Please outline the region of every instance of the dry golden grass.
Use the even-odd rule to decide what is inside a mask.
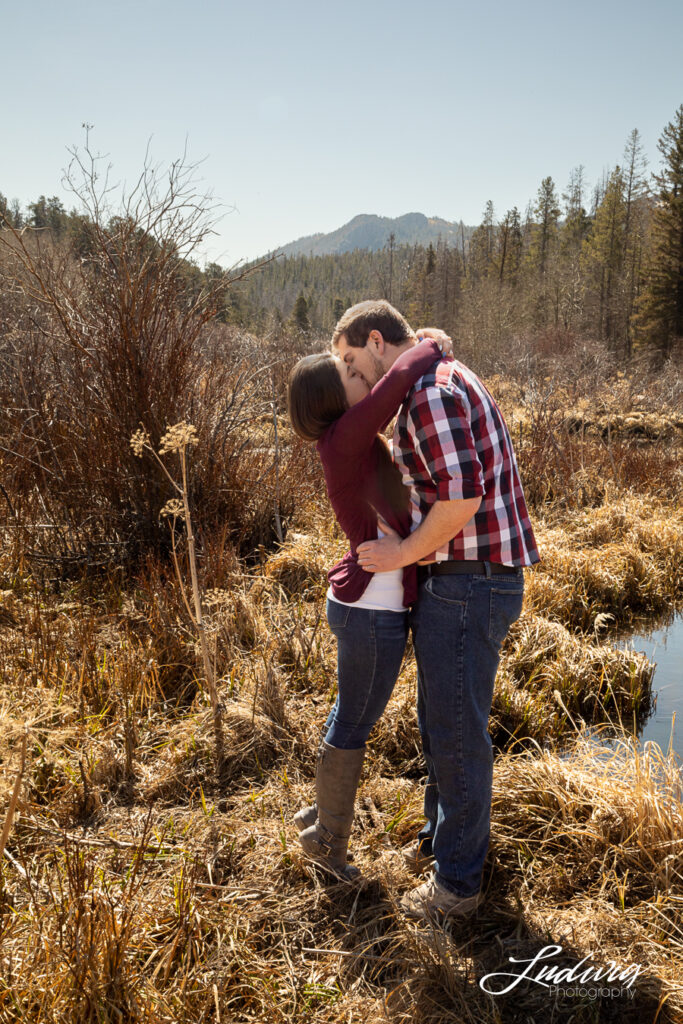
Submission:
[[[614,437],[625,437],[635,439],[658,440],[674,440],[683,436],[683,417],[674,413],[664,414],[643,410],[635,410],[626,414],[616,412],[591,415],[587,410],[578,408],[567,414],[562,426],[571,432],[599,436],[603,438]]]
[[[683,598],[683,508],[664,503],[649,495],[639,496],[627,493],[615,496],[602,507],[587,509],[570,517],[561,514],[559,521],[550,518],[536,530],[543,562],[527,578],[526,606],[535,612],[589,632],[607,625],[627,624],[643,613],[655,614]]]
[[[582,736],[564,757],[547,752],[501,755],[495,766],[491,849],[485,874],[485,902],[474,919],[438,931],[406,921],[397,909],[398,897],[415,883],[400,860],[400,848],[413,837],[421,817],[421,786],[412,779],[379,775],[371,761],[361,785],[351,847],[364,878],[353,886],[330,881],[302,856],[290,818],[310,792],[286,746],[258,775],[258,738],[249,761],[220,791],[211,791],[210,713],[194,721],[197,774],[150,803],[140,796],[128,803],[110,799],[84,822],[56,823],[48,808],[28,798],[15,828],[0,903],[3,968],[0,1001],[2,1020],[92,1021],[297,1020],[348,1021],[547,1020],[594,1020],[597,1007],[574,999],[555,1004],[541,988],[523,987],[508,996],[490,997],[477,986],[483,974],[509,969],[508,957],[531,958],[549,943],[563,946],[563,963],[572,966],[588,955],[592,963],[642,964],[635,1002],[602,1000],[597,1005],[627,1021],[651,1020],[665,997],[661,1020],[675,1020],[682,1011],[683,812],[677,767],[651,748],[643,754],[623,743],[611,754]],[[249,719],[249,704],[237,701],[233,721]],[[268,728],[257,715],[255,733],[267,744]],[[179,750],[193,731],[177,736]],[[145,771],[139,781],[148,798]]]
[[[537,531],[544,563],[527,574],[527,603],[505,646],[494,699],[492,731],[500,750],[495,765],[491,850],[485,873],[486,902],[472,920],[437,930],[407,921],[398,910],[399,897],[415,884],[399,855],[421,824],[422,756],[415,714],[415,669],[409,655],[386,712],[371,735],[351,846],[363,879],[352,885],[329,880],[301,854],[291,816],[312,794],[315,745],[335,694],[335,646],[324,621],[325,572],[345,548],[325,512],[312,506],[281,550],[248,567],[231,561],[206,601],[206,629],[214,649],[224,715],[226,756],[219,782],[215,779],[209,699],[197,675],[196,643],[171,576],[151,562],[135,587],[47,592],[14,566],[9,544],[0,555],[0,831],[16,780],[22,737],[29,726],[24,779],[0,874],[0,1022],[34,1021],[38,1024],[169,1024],[177,1022],[451,1022],[674,1021],[683,1018],[683,819],[679,768],[652,747],[643,754],[622,740],[611,753],[581,732],[569,750],[575,723],[629,722],[648,706],[651,666],[641,657],[610,644],[610,632],[645,611],[671,606],[681,595],[683,517],[679,508],[653,499],[612,492],[604,506],[573,514],[549,510]],[[509,957],[528,958],[552,942],[563,946],[563,962],[642,964],[635,1000],[552,999],[536,985],[494,998],[478,987],[483,974],[509,969]]]
[[[641,720],[650,710],[650,689],[653,667],[641,653],[616,648],[571,631],[561,624],[526,611],[513,626],[507,639],[496,683],[491,730],[498,744],[509,745],[511,740],[531,737],[540,741],[555,739],[564,733],[572,717],[591,722],[612,718],[629,723]]]
[[[648,993],[655,1007],[666,996],[673,1017],[683,1011],[683,816],[680,763],[649,743],[641,753],[633,743],[619,740],[610,752],[582,733],[567,756],[543,752],[531,757],[507,755],[497,761],[493,815],[492,842],[497,855],[512,867],[521,867],[524,878],[519,895],[528,921],[553,936],[551,940],[582,952],[599,949],[602,959],[643,965],[644,973],[638,992]]]
[[[497,375],[487,378],[487,383],[502,408],[510,425],[524,432],[528,430],[539,410],[539,401],[544,402],[546,410],[552,413],[556,426],[567,433],[606,440],[621,438],[633,441],[667,441],[679,445],[683,440],[683,416],[679,400],[665,401],[660,393],[653,404],[652,394],[642,390],[642,383],[635,390],[636,378],[619,373],[597,395],[590,386],[587,394],[577,395],[576,380],[572,375],[566,379],[549,376],[533,383],[533,387]]]
[[[264,576],[281,584],[288,596],[324,598],[327,587],[327,572],[336,557],[341,558],[347,546],[342,542],[336,545],[331,544],[327,531],[322,535],[314,533],[295,533],[282,547],[278,552],[268,558],[264,566]]]

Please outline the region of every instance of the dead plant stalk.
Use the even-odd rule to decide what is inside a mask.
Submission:
[[[172,517],[171,525],[173,560],[180,591],[190,619],[198,634],[202,655],[204,674],[209,691],[213,717],[216,771],[220,772],[223,761],[224,746],[222,713],[224,708],[218,698],[214,668],[211,661],[208,641],[202,608],[202,600],[197,571],[195,539],[189,502],[188,448],[197,444],[196,429],[190,424],[181,422],[169,428],[161,439],[159,453],[155,451],[143,426],[131,439],[131,446],[136,454],[142,455],[143,450],[149,451],[157,461],[180,498],[169,500],[159,513],[163,517]],[[187,533],[188,555],[194,608],[193,612],[187,597],[178,559],[175,538],[175,524],[179,514],[183,517]],[[179,455],[182,483],[178,483],[168,471],[160,456],[171,453]]]
[[[19,797],[24,771],[27,746],[27,733],[25,732],[23,737],[20,758],[20,764],[10,801],[2,833],[0,836],[0,862],[4,854],[5,848],[11,829]]]

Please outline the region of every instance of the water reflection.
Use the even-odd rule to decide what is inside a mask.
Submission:
[[[641,743],[654,740],[666,754],[670,744],[683,761],[683,612],[677,612],[653,627],[637,629],[631,636],[619,642],[619,647],[628,647],[644,653],[648,659],[656,664],[652,685],[654,709],[651,715],[637,731]],[[624,727],[628,728],[630,723],[624,722]]]

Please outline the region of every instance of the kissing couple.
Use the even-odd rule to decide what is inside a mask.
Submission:
[[[424,823],[414,842],[402,851],[406,864],[417,876],[430,869],[427,880],[402,897],[400,907],[410,917],[440,919],[473,911],[482,899],[482,873],[489,842],[493,759],[488,723],[500,650],[508,629],[521,613],[524,588],[523,568],[540,561],[510,437],[501,411],[479,376],[451,355],[450,339],[436,328],[413,331],[401,313],[385,300],[369,300],[348,308],[335,327],[331,351],[305,356],[292,370],[288,385],[288,409],[294,432],[318,448],[331,507],[350,544],[349,552],[328,572],[327,620],[337,640],[338,692],[323,731],[316,762],[315,803],[295,815],[303,850],[332,873],[351,880],[359,872],[346,861],[356,796],[369,734],[388,703],[400,669],[409,629],[412,635],[417,667],[417,716],[427,773],[424,801]],[[382,434],[395,417],[391,450]]]

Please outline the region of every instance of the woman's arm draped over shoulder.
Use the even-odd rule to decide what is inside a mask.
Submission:
[[[442,358],[442,352],[436,341],[430,339],[421,342],[402,353],[387,372],[364,399],[346,411],[334,424],[334,445],[343,445],[346,452],[350,454],[368,447],[378,432],[382,430],[395,415],[408,392],[418,379],[426,373],[436,360]]]

